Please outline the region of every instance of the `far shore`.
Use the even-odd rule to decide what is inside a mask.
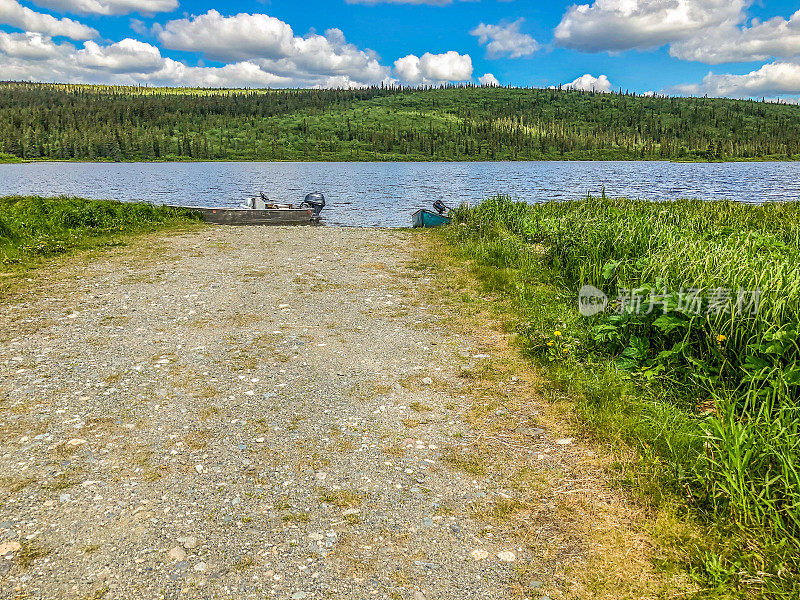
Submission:
[[[768,157],[763,157],[710,160],[704,159],[690,159],[624,158],[599,158],[565,157],[509,160],[467,160],[463,158],[451,159],[428,160],[421,158],[408,157],[350,160],[340,157],[319,157],[311,159],[234,159],[193,159],[181,157],[169,157],[162,159],[117,160],[101,159],[64,159],[50,158],[28,159],[0,157],[0,165],[5,164],[66,163],[106,164],[125,163],[129,164],[148,163],[308,163],[428,163],[530,163],[557,162],[642,162],[653,163],[660,162],[681,164],[686,163],[708,164],[729,163],[789,162],[800,162],[800,156],[792,157]]]

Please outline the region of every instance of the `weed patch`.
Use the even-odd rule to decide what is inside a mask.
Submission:
[[[691,576],[713,597],[761,594],[789,598],[800,589],[800,327],[800,203],[745,205],[729,202],[653,202],[603,198],[529,205],[500,197],[489,199],[476,208],[456,210],[455,223],[441,234],[470,261],[487,294],[496,295],[515,316],[518,344],[548,381],[541,390],[553,404],[571,402],[579,431],[633,458],[607,465],[617,481],[654,511],[671,510],[688,521],[702,523],[707,535],[675,554]],[[607,294],[608,310],[585,318],[578,312],[578,289],[590,285]],[[686,304],[687,290],[692,290],[694,303]],[[495,409],[488,401],[484,413]]]

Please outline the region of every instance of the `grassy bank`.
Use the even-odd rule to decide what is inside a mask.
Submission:
[[[35,266],[41,259],[74,250],[106,245],[120,245],[125,235],[145,232],[192,223],[198,220],[197,216],[189,210],[156,206],[144,203],[129,203],[62,197],[51,198],[10,196],[0,198],[0,271],[10,273]]]
[[[681,561],[710,597],[764,596],[797,597],[800,560],[800,374],[798,336],[800,308],[800,203],[748,206],[725,202],[655,202],[603,199],[529,205],[497,197],[456,214],[456,224],[442,232],[474,265],[485,285],[513,300],[522,346],[552,382],[553,396],[571,395],[587,433],[621,451],[634,449],[638,460],[618,462],[616,477],[655,511],[667,510],[704,531],[690,542],[676,535],[668,542],[680,547]],[[578,289],[591,284],[609,295],[607,310],[592,317],[579,316]]]

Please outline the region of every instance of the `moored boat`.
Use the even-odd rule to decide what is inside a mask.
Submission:
[[[223,207],[190,207],[200,213],[204,221],[212,223],[226,225],[292,225],[315,224],[320,222],[320,214],[325,205],[324,195],[318,191],[307,195],[303,201],[296,206],[290,203],[276,203],[269,200],[263,193],[258,197],[251,197],[238,207],[233,208]]]
[[[421,209],[412,214],[412,220],[413,227],[434,227],[449,224],[452,219],[446,214],[450,213],[450,209],[441,199],[437,199],[433,204],[434,212],[425,209]]]
[[[192,209],[198,211],[205,222],[224,225],[287,225],[310,224],[319,222],[319,217],[314,217],[312,209],[301,208],[259,209],[227,208],[192,207]]]
[[[425,209],[418,209],[412,216],[413,227],[435,227],[451,223],[451,218]]]

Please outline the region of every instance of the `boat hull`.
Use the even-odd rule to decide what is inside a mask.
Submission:
[[[451,222],[451,218],[421,208],[412,215],[412,219],[413,227],[434,227],[448,224]]]
[[[224,225],[307,225],[319,223],[320,217],[314,215],[312,209],[300,208],[262,209],[215,208],[191,208],[198,211],[205,222]]]

